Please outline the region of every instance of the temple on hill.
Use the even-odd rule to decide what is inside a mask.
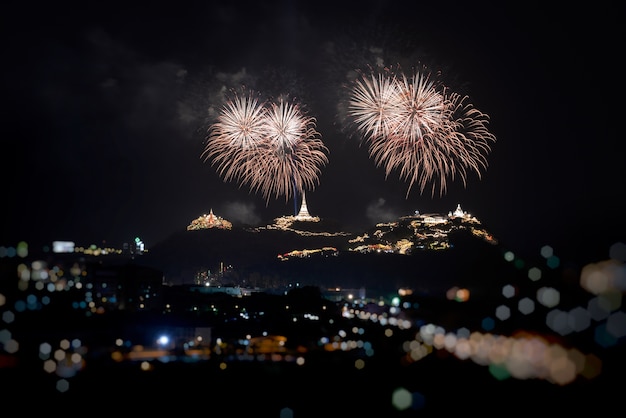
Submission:
[[[450,218],[455,217],[466,218],[470,218],[471,216],[470,214],[465,211],[464,212],[461,208],[460,202],[453,213],[451,210],[448,214],[449,219]]]
[[[302,194],[302,200],[300,209],[298,213],[295,217],[296,220],[305,221],[314,220],[316,219],[309,214],[306,202],[306,197],[304,191]]]
[[[219,216],[215,216],[211,208],[209,215],[205,214],[194,220],[187,226],[187,230],[194,230],[214,228],[221,229],[232,229],[232,223],[226,220]]]
[[[301,204],[300,209],[297,215],[283,216],[274,219],[274,223],[273,227],[276,227],[280,229],[290,229],[294,221],[315,222],[320,222],[320,217],[310,215],[307,207],[306,198],[304,192],[302,194],[302,200]]]

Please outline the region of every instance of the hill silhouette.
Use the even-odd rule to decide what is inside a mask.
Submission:
[[[209,229],[176,233],[143,256],[141,262],[164,271],[165,280],[173,284],[193,284],[196,273],[201,270],[216,271],[229,268],[224,280],[249,286],[278,286],[291,284],[318,286],[322,288],[364,288],[373,293],[395,292],[403,286],[421,294],[442,294],[452,286],[470,286],[476,289],[476,295],[487,297],[502,271],[511,272],[510,264],[505,261],[498,245],[487,242],[464,228],[453,228],[444,237],[449,248],[434,250],[424,247],[424,241],[417,238],[413,229],[407,227],[410,220],[402,219],[390,226],[377,225],[362,234],[361,247],[374,248],[374,251],[354,251],[356,234],[320,234],[323,229],[319,223],[295,222],[289,230],[235,227],[231,229]],[[375,245],[389,247],[390,241],[411,240],[413,249],[408,254],[401,254],[396,251],[377,251]],[[328,250],[288,257],[278,257],[290,252],[324,248]]]

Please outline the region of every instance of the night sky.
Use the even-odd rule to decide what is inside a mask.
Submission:
[[[221,92],[244,85],[269,95],[287,93],[298,99],[317,120],[317,129],[329,151],[329,162],[322,170],[317,187],[306,195],[310,214],[342,223],[347,230],[357,230],[416,211],[448,214],[458,205],[478,218],[506,248],[526,254],[539,254],[541,245],[552,244],[557,254],[575,251],[582,245],[608,255],[608,244],[626,239],[624,153],[617,129],[618,50],[623,34],[620,5],[606,1],[561,9],[536,2],[515,3],[390,1],[114,2],[4,2],[0,16],[3,46],[2,87],[2,205],[0,245],[15,245],[20,239],[43,243],[70,239],[81,245],[105,242],[115,246],[139,236],[149,249],[209,210],[234,223],[265,224],[279,216],[293,214],[293,200],[272,199],[267,205],[263,197],[233,182],[224,182],[202,155],[207,129],[224,99]],[[375,166],[358,140],[346,133],[338,108],[349,72],[381,62],[406,68],[422,64],[440,73],[450,89],[469,96],[471,104],[490,117],[489,129],[497,136],[481,178],[471,172],[467,185],[454,181],[443,197],[414,187],[407,198],[407,183]]]

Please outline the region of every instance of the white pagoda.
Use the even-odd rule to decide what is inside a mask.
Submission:
[[[303,191],[302,196],[302,200],[300,209],[298,213],[295,217],[296,220],[313,220],[313,218],[309,213],[307,207],[305,194]]]

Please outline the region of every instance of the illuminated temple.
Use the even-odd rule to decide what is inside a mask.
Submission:
[[[187,226],[187,230],[196,230],[213,228],[222,229],[232,229],[232,223],[226,220],[219,216],[215,216],[211,208],[209,215],[205,214],[192,221],[190,225]]]
[[[295,220],[304,221],[319,221],[319,218],[312,217],[309,213],[307,207],[305,194],[303,191],[302,196],[302,200],[300,209],[298,213],[295,217]]]
[[[268,225],[268,228],[272,229],[276,228],[285,230],[286,229],[291,229],[293,224],[295,221],[314,222],[321,222],[319,217],[310,215],[307,207],[306,198],[304,192],[302,194],[302,200],[299,212],[294,216],[285,216],[279,217],[274,219],[274,225]],[[311,232],[306,232],[309,234]]]

